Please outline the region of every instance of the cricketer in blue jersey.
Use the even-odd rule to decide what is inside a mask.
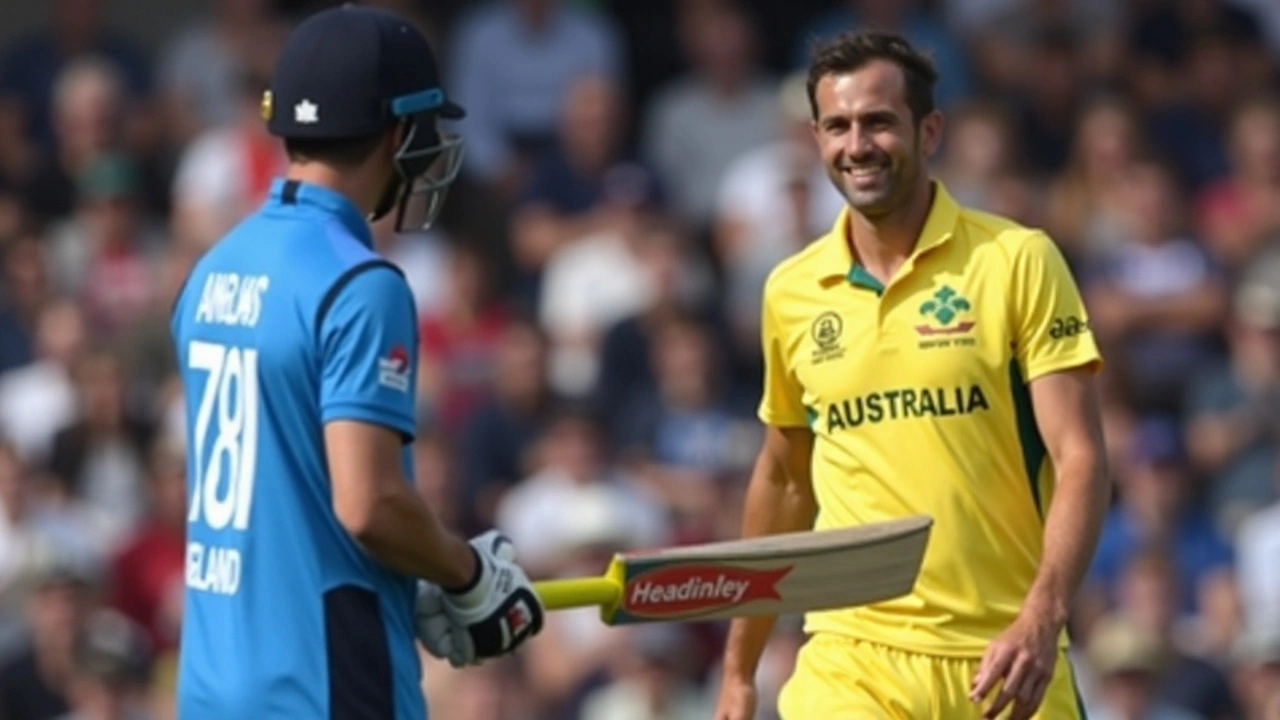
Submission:
[[[198,259],[174,306],[171,326],[182,374],[187,426],[189,509],[177,710],[181,720],[249,718],[415,720],[426,717],[416,642],[458,667],[510,652],[540,630],[543,609],[506,539],[493,530],[467,542],[448,532],[413,490],[411,461],[418,340],[412,295],[399,270],[377,254],[368,221],[395,213],[396,229],[405,228],[411,204],[423,212],[418,227],[429,226],[458,170],[462,141],[439,130],[436,118],[458,119],[463,110],[444,98],[427,41],[401,17],[367,8],[343,7],[315,15],[293,31],[262,104],[270,131],[284,139],[291,166],[262,206]]]

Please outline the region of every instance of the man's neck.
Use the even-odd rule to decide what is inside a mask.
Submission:
[[[370,194],[371,183],[367,182],[364,173],[358,171],[344,172],[323,163],[290,163],[285,176],[289,179],[327,188],[345,197],[356,206],[362,216],[368,216],[378,199]]]
[[[932,206],[934,189],[931,181],[914,194],[912,200],[896,211],[880,218],[870,219],[855,211],[850,211],[847,231],[850,248],[854,258],[862,268],[886,285],[901,265],[914,251]]]

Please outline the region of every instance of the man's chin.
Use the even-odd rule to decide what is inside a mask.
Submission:
[[[863,216],[872,219],[885,216],[892,212],[895,206],[893,194],[887,189],[872,191],[854,191],[846,189],[845,198],[849,206]]]

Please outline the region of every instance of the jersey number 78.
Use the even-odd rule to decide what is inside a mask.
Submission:
[[[188,517],[188,523],[198,522],[202,518],[212,530],[222,530],[230,523],[235,530],[247,530],[252,505],[257,445],[258,409],[257,350],[204,341],[194,340],[189,343],[188,364],[190,369],[207,373],[197,412],[193,445],[194,481]],[[212,447],[206,451],[206,441],[211,430],[215,433]]]

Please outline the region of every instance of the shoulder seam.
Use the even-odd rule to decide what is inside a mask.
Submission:
[[[341,274],[330,287],[323,297],[318,307],[314,320],[314,332],[318,341],[324,320],[339,292],[357,276],[367,271],[382,267],[388,268],[403,278],[403,273],[399,267],[384,258],[373,258],[353,265]]]

